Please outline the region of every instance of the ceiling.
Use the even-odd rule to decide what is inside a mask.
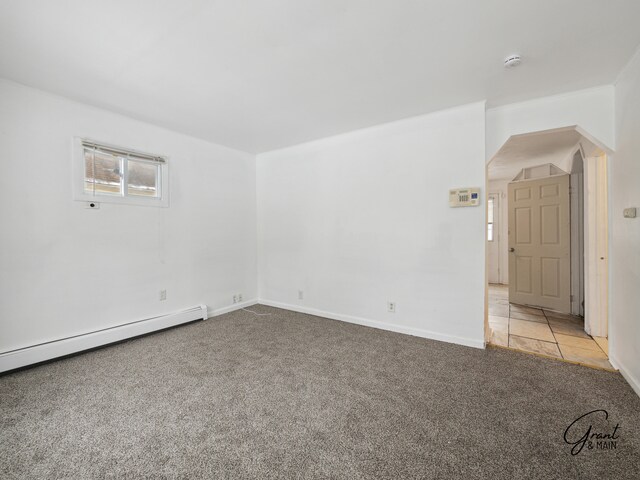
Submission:
[[[595,146],[587,139],[573,128],[567,128],[531,134],[515,135],[511,137],[496,154],[488,165],[488,180],[512,180],[522,169],[550,163],[570,173],[572,154],[579,142],[585,151],[592,152]]]
[[[636,0],[433,0],[429,1],[367,0],[253,0],[233,1],[189,0],[31,0],[0,2],[0,77],[38,88],[248,152],[261,152],[428,112],[485,99],[493,105],[612,83],[640,43],[640,3]],[[501,66],[504,56],[518,51],[525,61],[519,68],[507,70]]]

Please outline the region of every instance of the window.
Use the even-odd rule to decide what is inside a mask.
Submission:
[[[495,201],[495,197],[492,195],[490,195],[487,200],[488,204],[487,219],[487,240],[490,242],[494,241],[494,219]]]
[[[123,148],[115,147],[83,139],[76,139],[76,156],[80,158],[75,162],[78,172],[82,177],[82,188],[80,192],[76,186],[76,199],[112,203],[121,203],[143,205],[168,206],[167,184],[167,161],[165,157],[143,153]]]

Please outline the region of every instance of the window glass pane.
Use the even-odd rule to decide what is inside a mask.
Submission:
[[[488,201],[488,223],[494,223],[494,198],[489,196]]]
[[[109,194],[122,195],[122,161],[119,157],[102,153],[97,153],[87,148],[84,153],[85,159],[85,192],[89,193]]]
[[[128,161],[128,177],[127,194],[137,196],[157,197],[158,193],[157,185],[159,165],[146,162],[131,160]]]
[[[495,200],[493,196],[489,196],[487,202],[488,202],[487,215],[487,238],[489,242],[494,240],[493,230],[494,218],[494,214]]]

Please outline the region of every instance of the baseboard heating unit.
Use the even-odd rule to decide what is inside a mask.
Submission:
[[[4,372],[98,347],[196,320],[208,318],[206,305],[201,305],[180,311],[155,317],[139,320],[116,326],[59,339],[0,353],[0,372]]]

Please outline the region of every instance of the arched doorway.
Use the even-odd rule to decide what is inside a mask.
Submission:
[[[488,304],[485,331],[488,344],[603,368],[612,368],[608,361],[607,285],[608,281],[607,149],[577,126],[511,136],[487,165],[487,248]]]

